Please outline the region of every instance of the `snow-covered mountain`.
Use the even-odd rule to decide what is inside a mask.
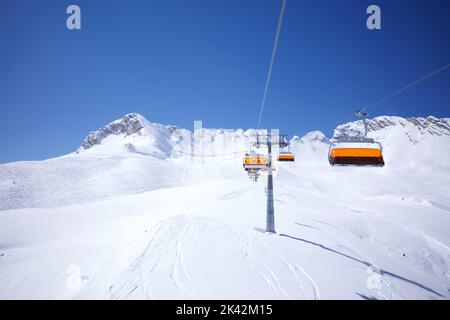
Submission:
[[[255,135],[255,130],[200,129],[194,132],[174,126],[152,123],[134,112],[90,133],[74,153],[43,161],[26,161],[0,165],[0,298],[96,298],[119,299],[141,298],[256,299],[278,298],[285,299],[450,299],[450,148],[449,119],[382,117],[369,119],[369,135],[383,143],[386,165],[381,168],[330,167],[326,158],[330,143],[342,135],[355,135],[362,132],[362,121],[352,122],[337,127],[332,139],[317,131],[291,138],[291,149],[296,155],[296,163],[276,163],[275,184],[276,235],[265,234],[265,178],[256,183],[249,180],[242,168],[242,157]]]
[[[131,112],[120,119],[116,120],[97,130],[88,134],[76,152],[83,154],[116,154],[124,151],[157,157],[162,159],[182,157],[191,155],[216,157],[245,152],[248,148],[249,142],[255,140],[256,130],[234,130],[202,128],[193,132],[171,125],[163,125],[150,122],[141,115]]]
[[[153,123],[136,113],[130,113],[87,135],[76,152],[57,158],[41,161],[27,161],[0,165],[0,210],[28,207],[52,207],[86,202],[116,195],[138,193],[161,188],[178,186],[188,183],[190,179],[197,179],[188,173],[185,167],[186,162],[226,163],[239,169],[243,153],[247,151],[251,142],[255,141],[256,130],[232,130],[203,128],[194,132],[171,125]],[[433,174],[441,169],[448,169],[450,165],[450,119],[424,118],[405,118],[387,116],[368,119],[369,135],[383,144],[386,166],[382,171],[397,170],[410,170]],[[291,139],[291,151],[296,154],[298,165],[328,168],[327,154],[330,142],[324,134],[318,131],[313,131],[301,137],[295,136]],[[338,126],[335,131],[334,138],[346,135],[360,135],[363,131],[362,120]],[[259,152],[265,152],[262,146]]]
[[[238,157],[249,148],[250,143],[255,141],[256,130],[248,130],[202,129],[194,132],[174,126],[151,123],[139,114],[131,113],[89,134],[83,141],[77,152],[81,153],[87,150],[92,149],[101,154],[109,154],[126,151],[150,155],[160,158],[174,158],[189,155],[200,155],[204,157],[216,157],[238,155]],[[430,167],[432,162],[432,166],[445,166],[450,163],[450,154],[448,147],[448,142],[450,138],[450,118],[439,119],[434,117],[403,118],[392,116],[382,116],[367,120],[368,136],[380,141],[386,149],[387,163],[395,167],[408,167],[419,166]],[[325,154],[328,150],[330,141],[321,131],[313,131],[302,137],[295,136],[291,138],[291,147],[293,152],[297,153],[299,162],[319,163],[327,163]],[[362,120],[339,125],[335,130],[332,141],[345,137],[360,136],[365,132]]]
[[[435,117],[431,116],[425,118],[419,117],[404,118],[392,116],[382,116],[367,120],[367,126],[369,134],[380,138],[379,132],[386,132],[386,130],[392,130],[393,127],[401,128],[411,141],[411,142],[415,144],[428,135],[437,136],[450,136],[450,118],[445,118],[439,119]],[[334,136],[335,138],[349,136],[361,136],[364,132],[364,128],[363,121],[356,121],[340,125],[335,129]]]
[[[95,153],[109,155],[121,153],[125,151],[135,153],[139,153],[163,159],[176,154],[177,146],[183,142],[183,137],[189,135],[188,131],[175,126],[152,123],[137,113],[131,113],[126,115],[122,118],[114,121],[99,129],[87,135],[78,149],[77,153],[83,152],[87,150],[95,150]]]

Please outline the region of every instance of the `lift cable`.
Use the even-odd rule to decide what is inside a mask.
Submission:
[[[257,129],[259,129],[263,112],[268,91],[273,65],[275,57],[278,44],[279,35],[280,33],[283,20],[286,3],[286,0],[283,0],[280,14],[277,28],[276,35],[272,52],[269,68],[265,85],[265,88],[262,101],[261,108],[259,116],[257,125]]]
[[[411,87],[416,85],[432,77],[438,73],[450,67],[450,64],[446,64],[448,65],[443,66],[418,80],[415,81],[390,94],[368,105],[364,108],[366,110],[371,109],[375,106],[380,104],[390,98],[406,90]]]
[[[441,72],[450,67],[450,64],[446,64],[448,65],[443,66],[428,74],[420,79],[415,81],[388,95],[370,104],[365,107],[360,108],[359,110],[366,111],[373,108],[378,105],[392,97],[418,84],[428,79]],[[341,119],[341,123],[345,123],[350,121],[354,119],[356,113],[352,113],[352,114],[346,116]]]

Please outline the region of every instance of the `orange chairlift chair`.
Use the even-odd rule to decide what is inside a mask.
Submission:
[[[290,143],[285,135],[280,135],[280,139],[282,139],[282,143],[280,143],[280,147],[282,150],[278,152],[277,159],[279,162],[294,162],[295,160],[295,155],[290,150]],[[286,149],[287,147],[287,151]]]
[[[363,119],[365,134],[361,137],[352,137],[340,138],[330,145],[328,157],[330,165],[335,166],[335,165],[348,166],[384,166],[384,161],[382,151],[382,144],[372,139],[366,137],[367,133],[367,125],[366,120],[367,112],[363,109],[357,111],[355,114]]]

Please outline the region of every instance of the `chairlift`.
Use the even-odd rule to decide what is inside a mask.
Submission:
[[[280,136],[280,141],[279,145],[281,150],[277,156],[277,160],[281,162],[294,162],[295,160],[295,156],[290,150],[290,143],[285,135],[281,135],[283,136]]]
[[[367,127],[366,118],[368,114],[364,109],[355,112],[356,116],[362,118],[365,131],[363,136],[359,137],[351,137],[339,138],[330,145],[328,156],[330,165],[353,166],[384,166],[384,161],[382,153],[382,147],[381,143],[370,138],[366,138],[367,132]]]
[[[283,162],[294,162],[295,160],[295,156],[292,152],[288,151],[280,151],[277,157],[278,161]]]
[[[266,169],[269,163],[268,162],[268,157],[262,154],[257,153],[253,151],[248,152],[250,153],[246,153],[243,159],[243,166],[246,171],[253,170],[259,170]]]

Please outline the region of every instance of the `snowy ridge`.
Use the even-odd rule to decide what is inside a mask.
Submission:
[[[163,125],[150,122],[141,115],[136,113],[130,113],[120,119],[116,120],[97,130],[88,134],[78,149],[76,153],[86,153],[92,155],[98,154],[105,155],[119,154],[125,151],[133,153],[139,153],[152,156],[163,159],[172,156],[172,154],[177,152],[178,147],[182,141],[182,137],[187,134],[187,130],[184,130],[172,125]]]
[[[137,113],[130,113],[89,134],[83,141],[77,152],[58,158],[41,161],[11,163],[0,165],[0,210],[28,207],[48,207],[61,206],[92,201],[116,195],[137,193],[199,181],[198,175],[192,173],[192,169],[186,170],[185,162],[199,161],[204,164],[226,164],[232,168],[237,168],[238,172],[229,174],[222,170],[214,170],[214,177],[218,178],[224,175],[238,176],[242,174],[240,162],[244,153],[255,139],[256,131],[252,129],[247,130],[201,129],[194,132],[171,125],[164,125],[152,123]],[[439,119],[432,117],[403,119],[405,118],[385,116],[368,120],[369,131],[368,135],[383,143],[386,166],[383,171],[401,170],[430,175],[438,175],[441,170],[447,170],[450,166],[450,119]],[[328,168],[327,154],[330,142],[321,131],[313,131],[301,137],[295,136],[291,139],[291,151],[296,154],[298,166]],[[345,135],[359,135],[363,129],[362,121],[357,121],[338,126],[335,131],[334,138]],[[266,152],[262,146],[259,152]]]
[[[221,156],[236,153],[240,153],[244,152],[248,149],[249,141],[253,141],[256,131],[252,129],[245,131],[241,129],[237,130],[212,129],[206,128],[199,129],[194,132],[171,125],[164,125],[150,122],[141,115],[136,113],[130,113],[121,118],[110,123],[99,129],[88,134],[76,152],[78,154],[87,155],[85,154],[93,155],[97,154],[104,155],[110,155],[120,153],[124,151],[154,156],[163,159],[171,157],[182,157],[195,154],[203,156]],[[265,130],[260,130],[261,134]]]
[[[376,133],[382,131],[389,130],[393,127],[402,127],[406,135],[416,138],[411,140],[411,142],[416,143],[421,140],[419,138],[428,135],[434,135],[441,136],[443,135],[450,136],[450,118],[444,118],[440,119],[432,116],[426,117],[416,117],[404,118],[393,116],[381,116],[371,119],[367,119],[368,136],[376,136]],[[333,137],[337,138],[349,136],[361,136],[364,132],[364,126],[362,120],[339,125],[335,130]]]
[[[124,152],[137,153],[154,156],[163,159],[171,157],[182,157],[195,154],[204,157],[218,157],[239,155],[247,150],[251,142],[255,140],[256,130],[250,129],[245,131],[241,129],[236,130],[214,129],[203,128],[194,132],[171,125],[163,125],[150,122],[139,114],[131,113],[89,134],[83,141],[76,153],[82,153],[89,150],[91,154],[111,155]],[[368,136],[377,140],[387,147],[388,161],[395,166],[399,164],[395,162],[396,150],[402,149],[404,155],[405,147],[414,151],[414,146],[423,142],[422,148],[433,148],[437,151],[447,153],[447,149],[441,145],[448,145],[450,134],[450,118],[439,119],[434,117],[403,118],[392,116],[381,116],[373,119],[367,119]],[[297,153],[301,161],[321,163],[330,140],[320,131],[312,131],[302,137],[294,136],[291,140],[292,150]],[[334,131],[332,141],[344,137],[361,137],[365,129],[361,120],[340,125]],[[423,156],[413,155],[417,165],[426,165],[429,159],[423,160]],[[389,157],[389,153],[395,155],[395,157]],[[441,156],[447,159],[446,154]]]
[[[79,149],[79,151],[88,149],[100,144],[107,137],[112,134],[117,135],[124,134],[125,136],[135,134],[142,135],[142,130],[144,127],[144,118],[136,113],[132,113],[125,115],[122,119],[114,121],[110,123],[104,127],[97,130],[88,134],[88,135],[83,141]]]
[[[302,137],[294,136],[290,141],[291,145],[290,150],[296,154],[296,159],[297,163],[310,166],[328,166],[328,151],[330,142],[326,136],[322,132],[318,131],[313,131],[306,134]]]
[[[448,119],[379,117],[372,120],[369,135],[383,143],[386,166],[382,168],[330,167],[326,158],[330,141],[319,131],[291,138],[291,149],[297,156],[296,163],[276,163],[274,185],[277,235],[265,235],[265,177],[256,183],[249,180],[242,168],[242,155],[255,131],[212,129],[204,129],[193,132],[172,126],[155,124],[136,114],[130,114],[90,134],[76,153],[45,161],[19,162],[0,165],[0,299],[34,298],[49,299],[299,299],[450,299],[450,201],[448,195],[450,183]],[[336,134],[353,134],[362,128],[360,122],[338,126]]]

